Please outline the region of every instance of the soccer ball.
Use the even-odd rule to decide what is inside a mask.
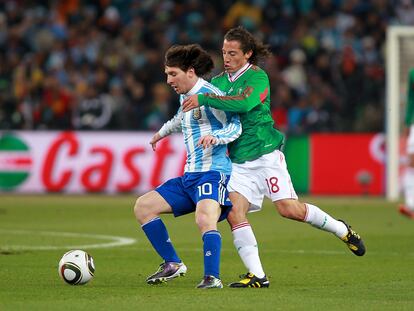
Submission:
[[[63,280],[67,283],[73,285],[80,285],[85,284],[93,278],[95,270],[94,262],[92,256],[86,252],[81,250],[72,250],[65,253],[62,257],[59,263],[58,273]]]

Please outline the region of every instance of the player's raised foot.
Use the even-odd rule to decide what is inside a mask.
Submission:
[[[345,224],[348,230],[348,232],[346,236],[341,239],[346,243],[348,247],[354,254],[358,256],[362,256],[365,254],[366,250],[365,246],[359,234],[358,234],[353,230],[351,228],[346,222],[342,220],[338,220]]]
[[[213,276],[209,275],[208,275],[203,278],[203,279],[197,286],[196,288],[204,289],[219,288],[223,288],[223,285],[221,280]]]
[[[414,211],[411,210],[406,207],[405,205],[401,204],[399,207],[399,213],[406,217],[411,218],[409,219],[414,219]]]
[[[187,267],[183,264],[185,263],[169,262],[165,262],[161,264],[160,265],[157,271],[153,274],[149,276],[146,280],[147,284],[155,285],[166,282],[170,280],[181,276],[185,276],[185,275],[187,271]]]
[[[248,272],[247,274],[243,275],[241,275],[241,279],[240,281],[229,284],[229,287],[236,288],[268,288],[270,283],[268,279],[267,279],[265,275],[263,278],[259,278],[252,273]]]

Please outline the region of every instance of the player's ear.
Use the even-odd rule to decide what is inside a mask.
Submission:
[[[187,72],[190,76],[191,77],[193,77],[195,75],[195,71],[193,67],[190,67]]]
[[[253,53],[253,51],[251,50],[245,53],[245,55],[246,59],[249,60]]]

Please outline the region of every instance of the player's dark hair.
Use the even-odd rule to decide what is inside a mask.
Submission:
[[[271,54],[268,45],[263,44],[262,42],[258,40],[248,31],[242,26],[238,26],[229,30],[225,35],[224,39],[228,41],[238,41],[240,44],[241,50],[245,53],[252,51],[252,55],[249,59],[250,64],[258,65],[259,61],[263,60]]]
[[[169,67],[177,67],[186,72],[191,68],[193,68],[197,76],[203,76],[207,74],[214,68],[214,64],[212,59],[210,55],[203,49],[197,44],[193,44],[189,45],[174,45],[170,47],[167,51],[165,55],[165,65]]]

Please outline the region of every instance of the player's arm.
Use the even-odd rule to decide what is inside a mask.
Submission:
[[[242,128],[240,120],[239,115],[235,114],[226,113],[226,115],[229,121],[225,125],[222,129],[218,130],[212,132],[212,135],[217,138],[217,144],[227,144],[235,140],[240,136],[242,132]]]
[[[241,134],[242,128],[239,116],[236,114],[226,113],[227,120],[229,120],[224,126],[224,127],[219,130],[214,130],[211,134],[201,137],[199,141],[199,145],[202,145],[204,149],[213,145],[227,144],[238,138]]]
[[[174,117],[165,123],[164,124],[158,132],[154,135],[150,141],[153,150],[155,151],[157,142],[161,140],[163,138],[173,133],[182,131],[181,121],[182,117],[182,111],[181,107],[180,107]]]
[[[266,99],[269,94],[269,81],[267,75],[264,73],[258,73],[249,81],[240,94],[231,96],[224,96],[213,94],[200,94],[189,97],[183,104],[183,110],[186,111],[193,109],[197,106],[196,103],[191,103],[191,101],[198,102],[198,106],[207,106],[221,110],[238,113],[245,113],[251,110],[258,105],[262,104]]]

